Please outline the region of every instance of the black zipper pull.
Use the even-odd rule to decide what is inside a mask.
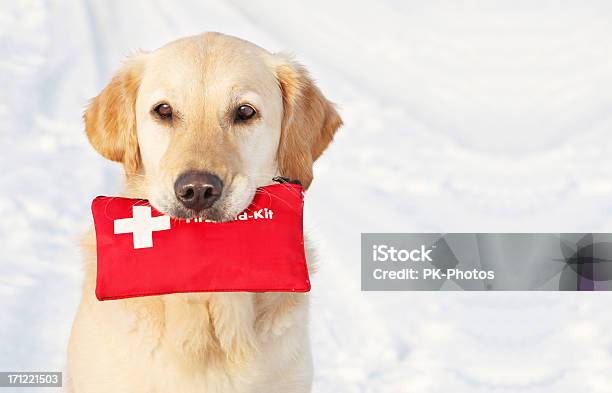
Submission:
[[[294,184],[302,186],[301,182],[298,180],[292,180],[286,177],[278,176],[277,176],[272,179],[272,180],[281,184],[287,183]]]

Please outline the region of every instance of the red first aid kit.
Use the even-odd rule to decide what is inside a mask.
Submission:
[[[299,184],[283,183],[259,188],[250,206],[230,222],[208,222],[202,219],[180,220],[166,216],[152,208],[146,200],[103,196],[95,198],[92,205],[97,245],[97,268],[96,297],[100,300],[190,292],[244,291],[249,292],[306,292],[311,289],[305,257],[303,233],[303,190]]]

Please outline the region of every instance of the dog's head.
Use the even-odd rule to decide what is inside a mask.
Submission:
[[[94,148],[106,158],[123,163],[128,183],[160,211],[179,218],[200,217],[218,221],[229,220],[246,208],[251,201],[257,187],[268,184],[275,175],[299,180],[307,188],[312,180],[312,165],[325,149],[342,123],[334,107],[321,93],[302,66],[281,55],[274,55],[251,43],[218,33],[208,33],[173,42],[153,52],[132,56],[98,96],[91,103],[85,113],[86,132]]]

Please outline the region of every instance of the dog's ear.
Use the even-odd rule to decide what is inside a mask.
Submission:
[[[303,66],[281,55],[275,55],[275,70],[282,94],[284,109],[280,142],[277,157],[280,174],[285,177],[300,180],[304,188],[308,188],[313,178],[313,163],[323,152],[331,142],[336,131],[342,125],[342,121],[333,104],[324,97]]]
[[[145,54],[137,54],[130,57],[98,96],[91,101],[84,114],[86,133],[91,144],[101,155],[108,159],[123,163],[127,175],[137,173],[140,167],[140,156],[136,132],[135,102],[143,71]]]

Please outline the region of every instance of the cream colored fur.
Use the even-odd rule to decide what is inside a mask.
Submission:
[[[219,202],[219,210],[225,220],[248,206],[256,187],[267,184],[275,174],[299,178],[307,187],[312,179],[312,164],[330,142],[341,121],[333,107],[321,94],[303,68],[283,56],[273,55],[247,41],[215,33],[180,39],[153,52],[132,57],[88,108],[85,117],[87,134],[93,146],[105,157],[122,163],[126,173],[126,196],[147,198],[161,211],[170,213],[177,202],[173,196],[172,183],[181,172],[191,169],[213,171],[222,178],[226,186]],[[67,389],[75,393],[112,392],[178,393],[203,392],[211,393],[310,392],[312,380],[312,364],[308,330],[308,295],[292,293],[214,293],[178,294],[99,302],[94,295],[96,270],[95,237],[92,230],[83,240],[85,276],[81,302],[73,326],[68,352]],[[235,126],[223,120],[234,104],[243,101],[255,105],[261,117],[247,125]],[[181,112],[182,121],[170,126],[151,119],[151,106],[160,100],[168,101]],[[307,249],[307,260],[312,263],[313,252]]]

